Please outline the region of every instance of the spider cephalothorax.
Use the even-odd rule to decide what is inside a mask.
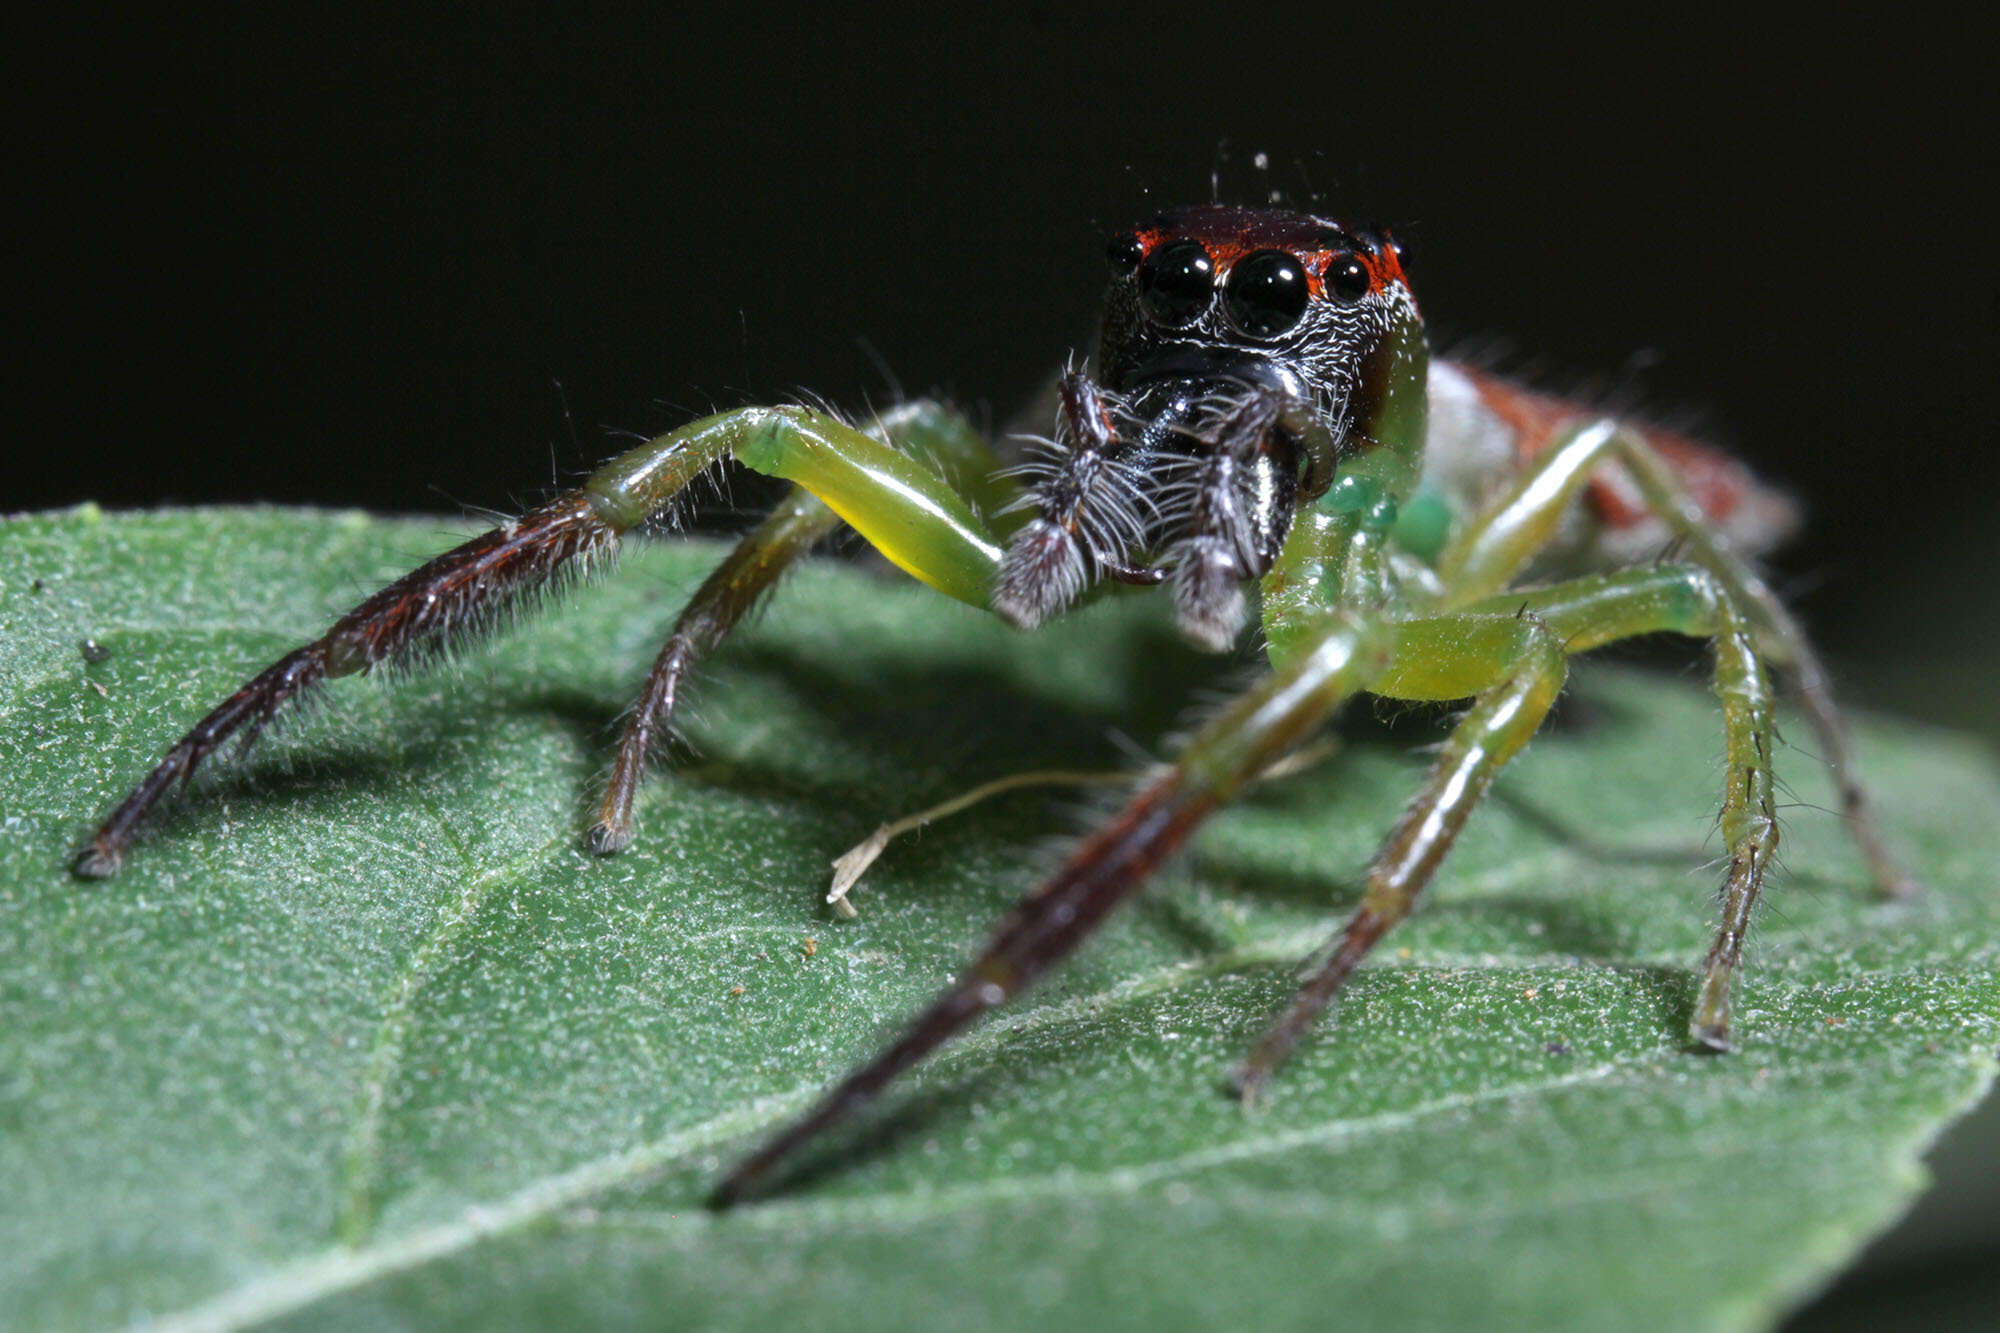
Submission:
[[[995,609],[1027,628],[1065,607],[1095,579],[1170,584],[1180,626],[1197,644],[1221,650],[1233,641],[1246,616],[1242,584],[1269,571],[1289,531],[1297,503],[1324,494],[1344,457],[1379,446],[1366,431],[1394,374],[1422,376],[1420,324],[1395,246],[1384,236],[1305,214],[1214,205],[1172,211],[1113,239],[1107,251],[1113,268],[1099,342],[1097,380],[1075,371],[1063,381],[1058,427],[1047,451],[1026,470],[1033,518],[1009,545],[996,588]]]

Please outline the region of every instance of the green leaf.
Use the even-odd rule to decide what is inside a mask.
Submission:
[[[1692,973],[1709,931],[1719,725],[1699,682],[1604,666],[1584,670],[1559,726],[1505,776],[1415,919],[1395,934],[1251,1117],[1219,1094],[1219,1079],[1289,990],[1289,968],[1353,906],[1356,873],[1414,786],[1436,719],[1353,726],[1334,760],[1258,790],[1053,979],[929,1063],[778,1198],[716,1217],[697,1203],[721,1165],[853,1063],[960,964],[1080,815],[1074,794],[1014,793],[895,845],[857,892],[860,920],[833,921],[822,904],[830,859],[886,819],[1019,769],[1116,765],[1246,671],[1180,649],[1151,597],[1127,599],[1026,637],[920,588],[825,562],[800,571],[709,671],[678,774],[647,789],[633,851],[595,861],[577,843],[614,724],[714,545],[666,543],[458,666],[397,682],[337,681],[318,712],[168,810],[111,882],[72,881],[64,861],[92,824],[204,708],[365,592],[450,540],[443,524],[271,510],[103,515],[89,509],[0,526],[0,1324],[60,1329],[140,1321],[366,1327],[553,1325],[1016,1327],[1051,1315],[1067,1325],[1758,1327],[1815,1286],[1913,1197],[1922,1148],[1991,1081],[2000,1029],[2000,785],[1985,753],[1953,738],[1877,721],[1860,738],[1892,827],[1931,887],[1908,905],[1871,902],[1811,755],[1788,752],[1787,861],[1752,940],[1735,1057],[1683,1054]]]

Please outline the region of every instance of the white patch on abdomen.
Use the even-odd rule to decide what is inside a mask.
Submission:
[[[1444,497],[1460,518],[1472,511],[1512,474],[1517,461],[1513,429],[1487,406],[1473,382],[1448,361],[1432,360],[1428,377],[1428,428],[1421,488]]]

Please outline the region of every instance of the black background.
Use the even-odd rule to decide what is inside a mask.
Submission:
[[[1052,5],[1011,19],[844,27],[784,19],[633,24],[565,15],[314,26],[266,16],[58,35],[29,73],[17,327],[29,334],[24,420],[0,483],[0,506],[271,500],[394,510],[517,505],[618,448],[602,427],[652,433],[706,408],[808,389],[849,405],[886,394],[885,376],[1004,411],[1090,334],[1105,232],[1163,203],[1207,197],[1220,144],[1224,196],[1322,192],[1326,210],[1393,223],[1412,244],[1418,293],[1441,342],[1497,340],[1513,365],[1553,387],[1614,385],[1737,450],[1808,500],[1813,524],[1778,569],[1865,698],[1979,726],[1997,713],[1975,694],[1995,658],[1994,367],[2000,311],[1984,193],[1992,178],[1992,105],[1976,34],[1822,14],[1810,27],[1580,30],[1555,17],[1480,24],[1446,10],[1387,26],[1377,9],[1178,20],[1162,12],[1086,24]]]
[[[1208,197],[1217,160],[1223,197],[1247,202],[1274,188],[1327,211],[1391,223],[1411,245],[1418,294],[1441,341],[1498,339],[1513,366],[1551,386],[1614,385],[1730,446],[1807,500],[1813,524],[1777,568],[1863,700],[2000,735],[1988,692],[2000,658],[2000,547],[1992,536],[1999,291],[1989,238],[1994,154],[1988,43],[1972,30],[1831,14],[1765,30],[1671,15],[1656,27],[1587,28],[1545,12],[1497,21],[1402,7],[1157,11],[1084,21],[1058,6],[1023,6],[1011,18],[890,20],[855,28],[782,17],[609,19],[565,13],[343,23],[240,12],[26,35],[14,52],[16,428],[0,469],[0,508],[260,500],[418,510],[517,506],[620,447],[601,428],[653,433],[701,410],[808,389],[850,406],[889,395],[885,376],[1001,413],[1088,338],[1107,231],[1164,204]]]

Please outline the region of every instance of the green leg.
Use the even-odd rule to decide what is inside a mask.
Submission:
[[[979,428],[961,412],[937,400],[918,399],[905,402],[878,415],[871,430],[885,435],[898,449],[925,464],[971,505],[988,527],[1002,542],[1031,517],[1016,507],[1024,492]]]
[[[968,503],[937,473],[886,442],[825,413],[799,406],[743,408],[697,421],[632,450],[598,469],[582,490],[607,525],[627,530],[668,508],[691,481],[715,462],[732,456],[752,470],[793,481],[825,503],[883,555],[916,578],[961,601],[984,609],[1001,554],[1000,541]]]
[[[1886,897],[1905,896],[1916,887],[1888,850],[1866,789],[1857,776],[1845,721],[1834,699],[1830,677],[1799,623],[1748,561],[1728,546],[1668,463],[1641,440],[1605,420],[1579,430],[1539,458],[1515,483],[1456,537],[1439,558],[1439,569],[1452,601],[1461,605],[1500,591],[1553,538],[1556,528],[1596,469],[1610,462],[1624,467],[1636,483],[1650,511],[1668,525],[1690,561],[1713,574],[1748,620],[1766,658],[1791,670],[1803,708],[1838,787],[1849,830],[1859,846],[1878,890]]]
[[[628,846],[633,836],[632,807],[656,739],[667,733],[684,682],[697,664],[713,651],[801,556],[840,525],[840,516],[803,487],[795,487],[761,524],[745,537],[694,594],[657,658],[624,729],[604,792],[585,838],[593,851],[610,855]],[[966,419],[941,403],[918,401],[898,405],[875,420],[868,433],[928,463],[982,508],[1004,506],[1012,492],[983,437]]]
[[[1394,505],[1377,505],[1327,512],[1324,506],[1307,507],[1298,514],[1278,559],[1260,582],[1261,617],[1267,655],[1274,666],[1285,663],[1301,644],[1312,643],[1319,622],[1330,605],[1375,611],[1398,603],[1398,589],[1389,569],[1388,550]]]
[[[1731,995],[1750,918],[1766,868],[1775,856],[1779,838],[1771,760],[1775,701],[1748,622],[1729,598],[1717,599],[1718,624],[1713,639],[1714,689],[1723,706],[1727,764],[1721,826],[1730,861],[1721,899],[1721,926],[1704,964],[1691,1033],[1705,1048],[1724,1053],[1732,1048],[1729,1032]]]
[[[764,1184],[785,1158],[871,1102],[885,1086],[971,1022],[1024,988],[1068,953],[1214,812],[1279,757],[1291,750],[1345,699],[1362,690],[1413,699],[1479,698],[1375,864],[1363,907],[1279,1027],[1244,1067],[1241,1085],[1253,1092],[1382,933],[1408,910],[1499,769],[1528,742],[1562,686],[1567,654],[1631,635],[1666,630],[1716,637],[1732,756],[1768,752],[1768,690],[1759,695],[1755,652],[1712,577],[1697,569],[1644,569],[1566,584],[1460,612],[1399,623],[1366,614],[1322,613],[1311,633],[1300,618],[1293,647],[1266,677],[1200,730],[1169,771],[1149,783],[1004,920],[980,956],[891,1044],[733,1170],[719,1185],[711,1202],[723,1207]],[[1776,839],[1769,817],[1768,767],[1734,766],[1727,834],[1758,854],[1735,857],[1723,930],[1704,976],[1703,993],[1720,1001],[1697,1012],[1697,1028],[1725,1036],[1728,983],[1759,877]],[[1718,626],[1739,626],[1725,644]]]
[[[1715,574],[1738,607],[1745,611],[1767,655],[1790,669],[1801,703],[1836,783],[1849,829],[1862,851],[1880,895],[1889,898],[1909,897],[1918,887],[1889,850],[1867,790],[1858,776],[1845,719],[1835,700],[1830,676],[1802,627],[1752,566],[1720,539],[1668,464],[1649,448],[1627,447],[1625,462],[1651,508],[1669,519],[1693,561]]]
[[[1416,619],[1402,625],[1394,660],[1371,689],[1391,697],[1434,700],[1475,695],[1474,707],[1455,729],[1419,793],[1370,866],[1362,903],[1293,1001],[1237,1073],[1237,1087],[1251,1099],[1381,937],[1408,913],[1498,772],[1533,736],[1562,687],[1566,657],[1635,635],[1668,631],[1711,639],[1715,658],[1714,685],[1723,708],[1728,763],[1722,824],[1731,862],[1721,901],[1722,922],[1703,969],[1691,1033],[1706,1049],[1728,1050],[1729,1002],[1747,923],[1778,840],[1770,759],[1773,718],[1772,695],[1748,624],[1719,580],[1697,567],[1654,567],[1587,578],[1476,603],[1459,613]]]
[[[841,524],[838,515],[805,490],[795,487],[762,523],[746,536],[707,578],[687,605],[654,663],[641,694],[622,731],[614,761],[585,840],[597,854],[614,854],[629,845],[633,836],[632,807],[656,739],[666,734],[684,682],[697,663],[715,649],[797,558]]]
[[[1503,590],[1533,559],[1551,544],[1560,526],[1596,469],[1615,456],[1619,437],[1615,422],[1601,421],[1578,430],[1534,460],[1511,485],[1453,536],[1435,562],[1441,579],[1455,603],[1464,604]]]
[[[1247,1104],[1255,1101],[1268,1077],[1320,1015],[1359,962],[1391,927],[1407,915],[1503,765],[1529,743],[1561,691],[1567,661],[1559,640],[1533,619],[1455,616],[1410,623],[1397,658],[1428,657],[1439,647],[1458,656],[1450,669],[1466,679],[1485,677],[1473,708],[1452,733],[1424,785],[1370,865],[1362,902],[1324,959],[1233,1076],[1234,1087]],[[1396,694],[1393,684],[1400,673],[1405,690],[1415,683],[1393,666],[1375,692]],[[1427,665],[1417,668],[1427,676],[1436,674]]]
[[[1720,826],[1730,862],[1720,897],[1720,926],[1702,970],[1690,1035],[1707,1050],[1729,1051],[1730,998],[1750,917],[1779,841],[1773,766],[1775,698],[1753,626],[1727,585],[1703,567],[1659,566],[1585,578],[1547,588],[1498,596],[1468,609],[1538,616],[1561,636],[1568,653],[1584,652],[1617,640],[1662,631],[1709,638],[1713,660],[1712,686],[1722,707],[1726,764]]]

